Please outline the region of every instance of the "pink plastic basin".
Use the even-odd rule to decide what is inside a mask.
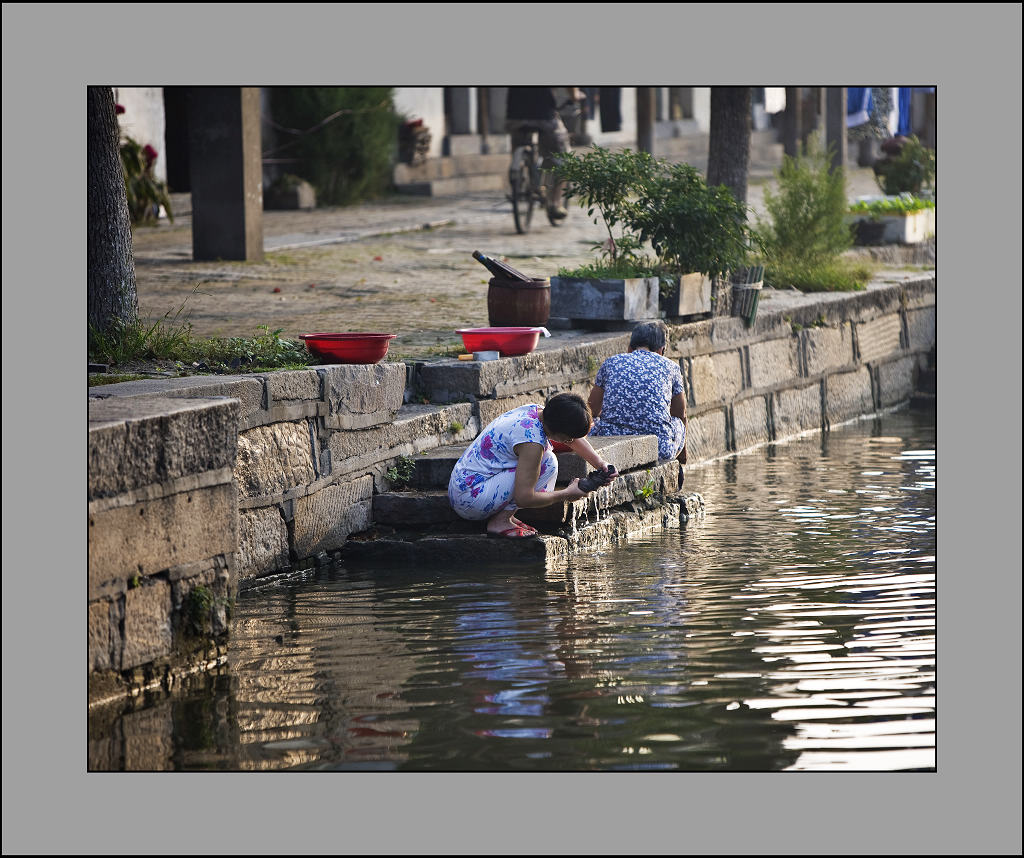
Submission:
[[[497,350],[503,357],[527,354],[536,347],[542,328],[536,327],[487,327],[483,328],[461,329],[455,331],[461,335],[465,349],[470,352],[488,351]]]
[[[347,333],[317,333],[300,335],[309,351],[325,362],[349,364],[376,364],[387,354],[389,343],[396,335],[384,333],[345,332]]]

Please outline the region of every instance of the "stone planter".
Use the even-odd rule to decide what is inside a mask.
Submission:
[[[659,306],[667,318],[679,318],[710,313],[712,309],[712,279],[701,273],[689,273],[681,276],[678,287],[668,294],[659,296]]]
[[[603,279],[589,278],[551,277],[551,318],[561,318],[584,321],[625,322],[659,319],[659,278]]]

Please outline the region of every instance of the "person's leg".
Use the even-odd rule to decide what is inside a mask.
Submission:
[[[558,154],[570,151],[570,143],[568,131],[560,118],[556,117],[543,125],[539,133],[540,150],[544,160],[543,165],[545,170],[550,171],[554,165]],[[547,204],[552,216],[559,219],[568,216],[564,204],[564,196],[566,185],[565,180],[554,180],[549,183]]]
[[[557,457],[553,451],[546,451],[542,457],[541,465],[538,480],[535,486],[535,492],[548,492],[553,491],[557,480],[558,464]],[[519,509],[514,504],[510,502],[511,511],[509,515],[510,526],[519,526],[536,532],[532,526],[524,523],[513,514]]]

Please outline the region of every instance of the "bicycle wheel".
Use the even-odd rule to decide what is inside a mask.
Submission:
[[[520,147],[515,151],[510,169],[510,178],[513,213],[516,229],[519,234],[525,234],[530,228],[535,200],[535,195],[531,183],[530,162],[532,158],[532,151],[527,147]]]

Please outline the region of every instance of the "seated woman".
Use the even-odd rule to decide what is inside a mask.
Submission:
[[[607,464],[585,438],[592,425],[592,418],[586,402],[576,394],[562,393],[550,397],[544,406],[533,404],[518,407],[498,417],[485,427],[456,463],[449,482],[448,493],[450,503],[457,515],[469,520],[487,520],[487,536],[517,538],[536,536],[537,530],[515,518],[514,513],[520,508],[538,508],[583,497],[587,493],[578,487],[578,479],[572,480],[566,488],[555,491],[558,463],[551,446],[552,441],[562,442],[596,468],[607,471]],[[614,472],[609,475],[609,481],[617,476]]]
[[[686,408],[683,382],[679,364],[663,357],[668,329],[662,321],[639,324],[632,332],[628,353],[611,356],[604,361],[598,371],[589,398],[589,406],[596,420],[591,435],[603,436],[649,434],[658,436],[659,461],[663,463],[675,458],[685,465],[686,459],[685,434]]]

